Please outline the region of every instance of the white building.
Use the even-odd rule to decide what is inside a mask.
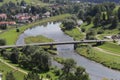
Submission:
[[[0,73],[0,80],[2,80],[2,73]]]

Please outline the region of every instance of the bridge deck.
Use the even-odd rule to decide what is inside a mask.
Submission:
[[[9,48],[13,48],[17,47],[20,48],[18,47],[29,46],[43,46],[56,45],[62,45],[69,44],[73,44],[86,43],[94,43],[101,42],[105,42],[114,41],[112,40],[82,40],[80,41],[70,41],[58,42],[54,42],[40,43],[34,43],[30,44],[18,45],[10,45],[0,46],[1,50],[2,49],[6,48],[4,49]]]

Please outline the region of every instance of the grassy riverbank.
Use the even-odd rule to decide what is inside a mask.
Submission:
[[[108,54],[107,54],[103,52],[97,50],[93,48],[91,53],[89,53],[88,55],[87,50],[86,48],[78,48],[76,49],[77,53],[78,53],[83,56],[89,58],[87,59],[93,60],[106,66],[110,68],[120,70],[120,57],[119,56],[115,56],[111,54],[112,55]]]
[[[12,29],[9,30],[5,32],[0,34],[0,38],[2,38],[6,40],[7,44],[8,45],[15,44],[16,40],[18,39],[19,35],[27,29],[31,27],[35,27],[34,26],[43,24],[47,22],[57,21],[62,20],[66,18],[72,16],[69,14],[63,14],[61,15],[60,15],[48,18],[38,21],[33,23],[27,24],[23,26],[19,27],[20,32],[16,32],[16,28]]]
[[[97,62],[103,64],[103,65],[113,69],[120,70],[120,61],[119,63],[120,59],[120,56],[118,56],[120,53],[119,48],[120,50],[120,46],[115,44],[116,43],[106,43],[100,46],[97,47],[104,50],[107,50],[105,51],[101,51],[97,49],[92,47],[90,48],[91,47],[79,46],[81,47],[78,46],[76,50],[77,53],[89,59]],[[78,40],[82,39],[80,38],[75,35],[81,36],[82,34],[80,31],[79,34],[76,30],[75,32],[74,29],[69,31],[64,31],[65,33],[72,37],[73,37],[76,41],[76,37],[78,38],[77,41]],[[113,53],[106,52],[109,51]],[[89,28],[89,27],[88,25],[88,29],[85,30],[88,30]],[[60,61],[59,58],[58,61]]]

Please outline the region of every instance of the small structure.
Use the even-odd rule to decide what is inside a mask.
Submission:
[[[51,13],[48,11],[45,13],[44,13],[42,17],[44,18],[44,17],[48,18],[46,17],[50,17]]]
[[[78,27],[79,26],[84,22],[82,20],[78,20],[77,23]]]
[[[108,39],[112,39],[112,36],[106,36],[103,38]]]
[[[0,80],[2,80],[2,73],[0,73]]]
[[[7,15],[3,13],[1,14],[0,15],[0,19],[2,20],[6,20],[7,19]]]

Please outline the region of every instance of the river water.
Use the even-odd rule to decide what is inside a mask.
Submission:
[[[115,80],[120,80],[120,72],[115,70],[110,69],[106,67],[105,67],[102,65],[93,61],[87,59],[77,54],[74,50],[74,45],[70,44],[66,44],[68,45],[57,45],[57,51],[60,53],[56,56],[59,56],[65,58],[72,58],[76,61],[78,66],[80,66],[84,67],[89,75],[91,80],[103,80],[101,79],[106,78],[110,80],[112,79]],[[73,38],[72,38],[67,35],[63,33],[59,26],[60,26],[60,23],[49,23],[45,26],[37,26],[27,30],[22,34],[20,35],[18,41],[17,39],[16,45],[19,45],[24,44],[24,38],[29,36],[33,36],[42,35],[52,39],[57,42],[58,40],[58,42],[63,41],[73,41]],[[60,65],[56,63],[54,63],[57,65]]]

